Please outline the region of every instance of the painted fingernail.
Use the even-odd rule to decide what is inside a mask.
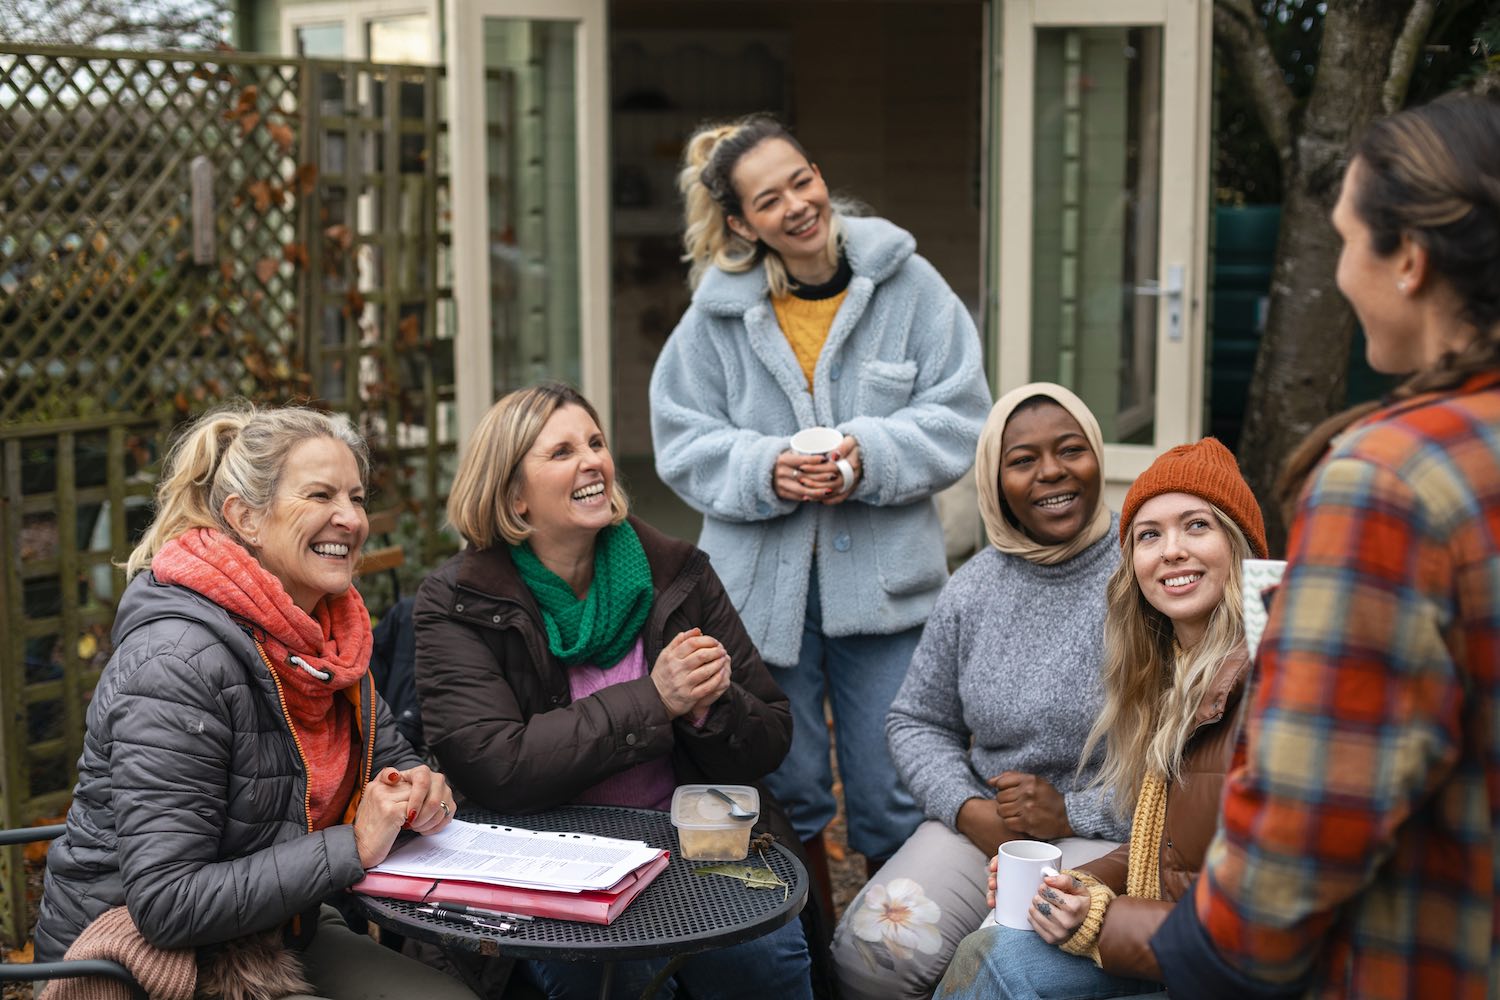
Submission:
[[[409,811],[406,822],[409,824],[413,822],[418,812],[414,809]]]
[[[402,779],[400,774],[393,770],[386,772],[385,779],[387,783],[394,786],[400,784]]]

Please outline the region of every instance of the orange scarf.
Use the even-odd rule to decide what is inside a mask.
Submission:
[[[278,682],[294,738],[298,741],[307,771],[310,828],[317,830],[341,822],[353,789],[358,760],[353,753],[354,718],[352,702],[337,693],[358,683],[367,671],[373,643],[369,614],[357,589],[321,599],[310,616],[295,605],[280,581],[240,545],[216,529],[192,529],[160,548],[150,566],[158,582],[184,586],[215,602],[233,616],[255,627],[266,659]]]

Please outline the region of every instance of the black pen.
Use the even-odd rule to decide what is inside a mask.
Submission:
[[[485,916],[501,921],[529,921],[530,918],[523,913],[508,913],[503,910],[488,910],[480,906],[471,906],[465,903],[429,903],[428,906],[434,906],[451,913],[465,913],[470,916]]]
[[[453,913],[507,920],[529,921],[533,919],[531,916],[459,903],[443,901],[436,901],[428,904],[436,908]]]
[[[442,919],[466,924],[470,926],[502,932],[509,932],[518,929],[518,924],[506,922],[498,923],[491,923],[475,915],[455,912],[428,907],[418,908],[418,912],[427,914]]]

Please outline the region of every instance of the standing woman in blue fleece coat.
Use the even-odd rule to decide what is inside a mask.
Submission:
[[[650,389],[656,468],[662,480],[705,517],[701,540],[771,673],[790,699],[795,724],[791,752],[768,780],[813,855],[835,810],[823,698],[831,702],[852,847],[877,867],[914,831],[922,816],[896,775],[884,739],[884,717],[904,677],[922,628],[947,577],[944,544],[933,496],[968,471],[990,400],[977,334],[967,310],[933,267],[916,253],[913,236],[881,218],[851,218],[838,212],[817,167],[786,129],[770,118],[757,116],[700,130],[688,143],[680,184],[686,204],[685,260],[690,260],[694,299],[657,361]],[[788,447],[792,434],[815,425],[836,428],[843,440],[828,454],[803,456]]]

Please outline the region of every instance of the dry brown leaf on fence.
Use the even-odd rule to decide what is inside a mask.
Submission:
[[[241,116],[239,120],[240,127],[243,135],[248,135],[259,123],[261,115],[257,112],[252,111]]]
[[[400,320],[398,324],[398,346],[402,349],[413,349],[418,345],[420,334],[420,321],[417,315],[408,315]]]
[[[345,297],[345,305],[342,312],[350,318],[357,319],[362,316],[366,304],[363,295],[356,289],[349,289]]]
[[[33,960],[33,952],[34,944],[29,939],[21,949],[8,949],[5,953],[5,962],[11,964],[30,964]]]
[[[325,235],[328,240],[336,244],[343,250],[347,250],[352,246],[353,238],[352,232],[348,226],[343,224],[337,224],[328,227],[325,231]]]
[[[302,194],[307,195],[315,191],[318,174],[318,170],[315,164],[303,164],[298,167],[296,174],[296,179]]]
[[[309,261],[307,249],[302,243],[291,242],[284,245],[283,250],[283,259],[295,267],[307,267]]]
[[[267,284],[276,273],[280,262],[270,257],[265,257],[258,260],[255,266],[255,273],[258,280],[263,284]]]
[[[249,183],[246,189],[253,199],[256,210],[261,213],[265,213],[270,206],[272,197],[270,186],[265,180],[256,180]]]
[[[283,123],[272,123],[268,125],[268,133],[284,153],[289,151],[293,145],[294,137],[292,129]]]

